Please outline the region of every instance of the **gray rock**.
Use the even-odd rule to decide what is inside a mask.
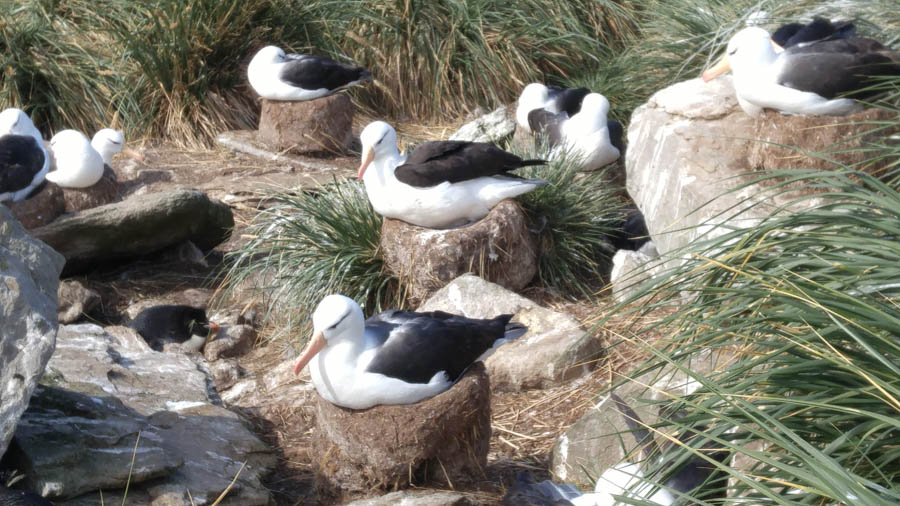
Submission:
[[[240,505],[263,505],[270,501],[269,493],[259,480],[275,465],[275,457],[235,413],[213,404],[206,373],[186,355],[152,351],[135,332],[126,327],[108,327],[109,332],[93,324],[66,325],[60,328],[57,348],[42,382],[46,387],[41,393],[67,391],[67,396],[58,394],[50,400],[57,403],[55,411],[73,414],[50,424],[46,402],[39,402],[23,416],[23,429],[15,435],[29,463],[41,462],[38,475],[28,477],[43,484],[45,494],[73,500],[56,504],[99,504],[99,493],[92,491],[76,498],[82,492],[102,486],[104,502],[122,496],[137,431],[142,435],[137,452],[148,461],[137,481],[133,472],[128,492],[128,503],[186,505],[210,503],[225,490],[245,461],[246,465],[223,504]],[[74,467],[70,457],[78,447],[98,449],[82,452]],[[26,430],[34,427],[42,429],[37,436]],[[123,456],[127,456],[128,465],[122,466]],[[161,451],[165,458],[154,457]],[[55,478],[67,472],[65,479]]]
[[[351,141],[354,110],[352,102],[346,93],[337,93],[332,95],[309,101],[275,101],[263,99],[259,124],[259,139],[279,151],[288,151],[296,153],[314,153],[321,152],[339,154],[344,152]]]
[[[335,406],[318,396],[317,401],[316,430],[313,436],[311,454],[316,456],[316,486],[321,498],[340,497],[343,493],[367,492],[373,489],[408,488],[412,482],[434,480],[458,486],[483,475],[490,443],[491,427],[490,387],[487,373],[482,363],[476,363],[448,391],[411,405],[380,405],[364,410],[352,410]]]
[[[362,499],[348,503],[344,506],[393,506],[397,505],[408,506],[473,506],[476,504],[461,493],[453,492],[417,491],[404,490],[390,493],[379,497]]]
[[[57,330],[57,295],[60,271],[63,267],[64,259],[45,244],[32,238],[6,207],[0,205],[0,323],[0,413],[0,456],[5,452],[20,417],[27,407],[30,398],[54,350]]]
[[[152,253],[173,245],[189,240],[203,250],[209,250],[228,238],[234,225],[231,209],[223,203],[210,200],[203,192],[191,190],[177,191],[134,196],[124,201],[93,208],[62,217],[47,225],[34,230],[33,234],[64,255],[67,263],[63,275],[74,274],[112,261],[129,259]]]
[[[532,301],[473,275],[466,274],[459,277],[433,295],[417,310],[424,311],[439,310],[476,318],[486,318],[508,313],[514,314],[513,320],[523,323],[529,330],[525,335],[498,348],[485,362],[490,374],[492,390],[501,391],[512,391],[555,386],[590,372],[603,349],[600,341],[584,331],[577,320],[569,314],[553,311],[542,307]]]
[[[73,323],[79,320],[82,316],[95,308],[100,304],[101,300],[99,293],[86,287],[81,281],[73,280],[65,280],[60,283],[58,294],[58,318],[59,322],[64,324]]]
[[[889,119],[893,113],[874,109],[844,117],[812,116],[789,116],[770,111],[756,119],[744,113],[737,104],[730,75],[724,76],[707,83],[695,79],[678,83],[655,93],[648,101],[633,112],[627,135],[629,148],[626,154],[627,190],[646,218],[649,230],[660,253],[664,254],[690,243],[722,222],[728,221],[731,226],[749,227],[787,202],[813,190],[802,188],[773,197],[760,185],[747,186],[707,205],[711,199],[746,184],[759,170],[798,168],[831,170],[835,165],[823,159],[807,155],[781,146],[796,146],[808,153],[829,153],[827,157],[852,166],[868,155],[865,150],[853,149],[871,142],[873,135],[859,135],[871,129],[873,122]],[[884,166],[877,164],[866,170],[879,171]],[[729,217],[740,211],[744,212],[738,220]],[[802,207],[814,205],[815,199],[805,201]]]
[[[209,364],[208,368],[215,387],[217,391],[221,392],[233,386],[246,376],[246,371],[233,359],[225,359],[223,360],[218,360]]]
[[[511,290],[520,290],[530,282],[537,271],[537,246],[534,238],[529,230],[525,214],[514,201],[507,199],[496,205],[486,217],[468,226],[445,230],[434,230],[408,224],[399,220],[383,219],[380,243],[386,268],[404,281],[412,303],[418,303],[460,275],[471,272]]]
[[[456,140],[477,142],[498,143],[505,140],[515,132],[516,124],[514,120],[510,118],[506,106],[501,106],[490,113],[482,116],[462,126],[453,134],[449,138],[449,140]]]
[[[605,396],[563,434],[556,443],[552,452],[551,471],[558,480],[578,484],[584,488],[590,488],[596,477],[625,458],[627,452],[637,447],[635,439],[609,396]],[[666,401],[672,395],[687,395],[701,386],[691,376],[675,368],[669,368],[664,370],[646,374],[618,387],[615,391],[637,414],[643,423],[650,425],[658,421],[658,405],[649,404],[648,401]],[[695,372],[704,376],[726,366],[729,362],[727,354],[707,353],[686,366]]]
[[[610,282],[614,299],[620,303],[632,296],[639,288],[640,284],[655,275],[659,269],[651,262],[660,256],[651,240],[637,251],[627,250],[617,250],[612,261],[613,265],[610,275]]]

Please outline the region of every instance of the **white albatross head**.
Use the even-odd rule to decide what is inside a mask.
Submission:
[[[768,31],[755,26],[742,29],[730,39],[726,49],[726,53],[718,63],[703,72],[702,79],[707,82],[729,70],[736,74],[752,72],[758,73],[760,68],[772,63],[783,49],[772,40]]]
[[[106,165],[111,165],[113,155],[120,152],[138,161],[143,161],[143,156],[139,153],[125,147],[125,139],[122,131],[111,129],[113,128],[105,128],[96,132],[91,140],[90,144],[101,156]]]
[[[16,108],[7,108],[0,113],[0,135],[5,135],[9,134],[14,135],[33,136],[40,142],[42,139],[39,132],[28,115],[20,109]]]
[[[284,51],[279,47],[270,45],[263,48],[258,51],[251,60],[250,65],[254,65],[254,63],[267,64],[279,63],[285,61],[286,55]]]
[[[524,88],[517,101],[516,120],[521,127],[530,132],[530,127],[528,121],[528,113],[533,110],[543,108],[549,100],[549,88],[545,85],[541,83],[530,83]]]
[[[392,155],[399,154],[397,143],[397,134],[393,127],[384,121],[375,121],[366,126],[360,134],[360,138],[362,146],[362,155],[361,164],[358,170],[358,179],[362,180],[367,168],[376,158],[385,155]]]
[[[313,324],[313,334],[307,346],[298,359],[294,368],[294,373],[298,374],[314,356],[327,346],[343,339],[359,339],[364,336],[365,328],[364,316],[361,308],[353,299],[339,294],[332,294],[324,298],[317,306],[312,316]]]

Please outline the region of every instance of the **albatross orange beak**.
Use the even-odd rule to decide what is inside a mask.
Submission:
[[[208,327],[209,325],[209,331],[207,336],[203,344],[204,347],[211,341],[215,338],[220,331],[220,326],[214,322],[209,322]]]
[[[701,77],[704,82],[708,82],[713,79],[722,74],[730,70],[730,66],[727,55],[725,55],[717,63],[703,72]]]
[[[127,148],[123,148],[121,153],[142,163],[143,163],[144,159],[143,154],[137,151]]]
[[[363,153],[362,161],[360,166],[358,170],[358,179],[362,180],[362,179],[367,168],[372,162],[375,155],[373,147],[368,147]]]
[[[326,343],[324,335],[321,331],[317,331],[311,338],[306,348],[300,356],[294,368],[294,374],[297,375],[317,353],[325,347]]]

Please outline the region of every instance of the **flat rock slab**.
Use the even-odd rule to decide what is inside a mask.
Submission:
[[[453,229],[441,230],[428,229],[393,219],[383,219],[380,243],[386,268],[403,281],[413,304],[423,301],[439,289],[462,274],[471,272],[510,290],[520,290],[530,282],[537,271],[537,243],[529,230],[525,214],[514,201],[508,199],[497,204],[486,217],[473,224]]]
[[[510,115],[506,106],[501,106],[493,111],[465,124],[449,137],[449,140],[456,140],[476,142],[498,143],[503,141],[512,136],[516,129],[516,123]]]
[[[317,396],[316,430],[313,437],[312,448],[313,461],[316,468],[316,486],[321,498],[334,497],[349,492],[364,492],[375,488],[388,489],[407,488],[413,482],[432,480],[455,485],[467,482],[484,473],[491,434],[490,384],[484,366],[480,362],[473,365],[454,386],[441,394],[411,405],[384,405],[362,410],[352,410],[336,406]]]
[[[514,314],[513,320],[528,326],[528,333],[498,348],[485,362],[490,375],[492,389],[499,391],[515,391],[555,386],[588,373],[594,368],[603,349],[600,341],[583,330],[577,320],[569,314],[553,311],[542,307],[530,300],[473,275],[467,274],[459,277],[437,292],[420,307],[418,311],[432,311],[439,310],[475,318],[489,318],[502,314]]]
[[[276,101],[261,99],[262,105],[259,126],[259,139],[279,151],[290,151],[296,153],[343,153],[352,141],[352,126],[354,111],[352,102],[346,93],[336,93],[319,99],[304,101]]]
[[[6,207],[0,205],[0,456],[5,452],[20,417],[26,409],[30,398],[54,350],[57,331],[57,304],[58,278],[64,259],[45,244],[31,237]]]
[[[235,413],[214,404],[210,396],[209,379],[203,368],[184,355],[152,351],[132,329],[84,324],[61,326],[56,350],[43,381],[42,397],[23,417],[23,430],[15,434],[27,465],[22,468],[36,470],[28,478],[46,495],[65,500],[64,505],[100,504],[98,488],[102,487],[105,504],[117,496],[120,504],[137,435],[141,433],[137,451],[142,466],[137,480],[133,472],[127,503],[183,506],[212,503],[246,464],[223,505],[265,505],[272,499],[260,480],[275,464],[276,458]],[[73,455],[79,455],[78,465],[73,466]],[[53,412],[69,415],[53,417]]]
[[[731,191],[749,182],[760,170],[793,169],[831,170],[835,164],[804,153],[823,153],[829,158],[851,166],[869,155],[864,149],[855,149],[871,142],[872,134],[860,135],[875,128],[875,122],[892,120],[896,114],[874,108],[847,116],[792,116],[770,111],[755,118],[744,113],[737,104],[731,76],[722,76],[708,83],[695,79],[677,83],[659,91],[633,112],[627,134],[629,148],[626,153],[627,191],[645,216],[649,230],[660,253],[665,254],[690,243],[709,230],[709,226],[695,227],[701,223],[715,224],[728,221],[731,215],[743,210],[741,221],[732,219],[730,225],[748,227],[793,199],[812,190],[805,188],[771,197],[760,184]],[[874,164],[866,170],[878,171],[880,164]],[[809,199],[803,206],[815,205],[815,199]],[[726,197],[709,202],[712,198],[729,193]],[[799,150],[789,149],[782,146],[797,146]],[[874,135],[883,136],[887,132],[882,131]]]
[[[112,261],[136,258],[188,240],[206,252],[228,238],[234,225],[232,212],[228,205],[209,199],[203,192],[192,190],[176,191],[135,196],[124,201],[106,205],[64,216],[49,224],[34,230],[34,235],[65,256],[67,262],[62,275],[76,274]]]
[[[407,506],[473,506],[477,504],[462,494],[453,492],[418,491],[405,490],[390,493],[379,497],[363,499],[348,503],[344,506],[394,506],[398,505]]]

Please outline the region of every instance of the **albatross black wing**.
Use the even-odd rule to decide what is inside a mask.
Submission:
[[[501,315],[491,319],[473,319],[438,311],[422,313],[399,311],[390,311],[379,318],[377,322],[394,325],[386,341],[367,367],[366,372],[378,373],[412,383],[426,383],[438,372],[445,371],[452,382],[456,381],[472,363],[493,345],[496,340],[504,338],[511,315]],[[367,327],[374,323],[371,318],[367,322]]]
[[[555,108],[559,111],[567,113],[570,117],[580,111],[582,102],[585,96],[592,92],[587,88],[563,88],[552,85],[548,87],[549,97],[554,103]]]
[[[555,146],[562,142],[562,126],[569,117],[567,112],[553,113],[544,109],[534,109],[528,113],[528,121],[530,130],[536,133],[547,142],[550,147]]]
[[[873,93],[869,91],[859,91],[873,84],[872,76],[900,75],[900,53],[896,53],[877,41],[865,38],[827,40],[806,46],[795,46],[784,52],[789,58],[778,78],[778,84],[804,91],[812,92],[829,99],[841,96],[849,96],[855,98],[863,98]]]
[[[371,73],[364,68],[340,63],[327,57],[319,57],[307,55],[288,55],[286,63],[281,72],[280,77],[286,83],[308,90],[314,90],[323,88],[334,90],[344,87],[353,83],[371,78]]]
[[[500,175],[524,166],[546,164],[544,160],[524,160],[491,144],[465,141],[432,141],[418,145],[403,164],[395,169],[395,177],[400,181],[413,187],[430,187],[446,182],[455,183],[472,179]]]
[[[34,137],[10,134],[0,137],[0,193],[13,192],[23,189],[31,185],[35,177],[43,167],[45,162],[44,151],[38,146]]]

